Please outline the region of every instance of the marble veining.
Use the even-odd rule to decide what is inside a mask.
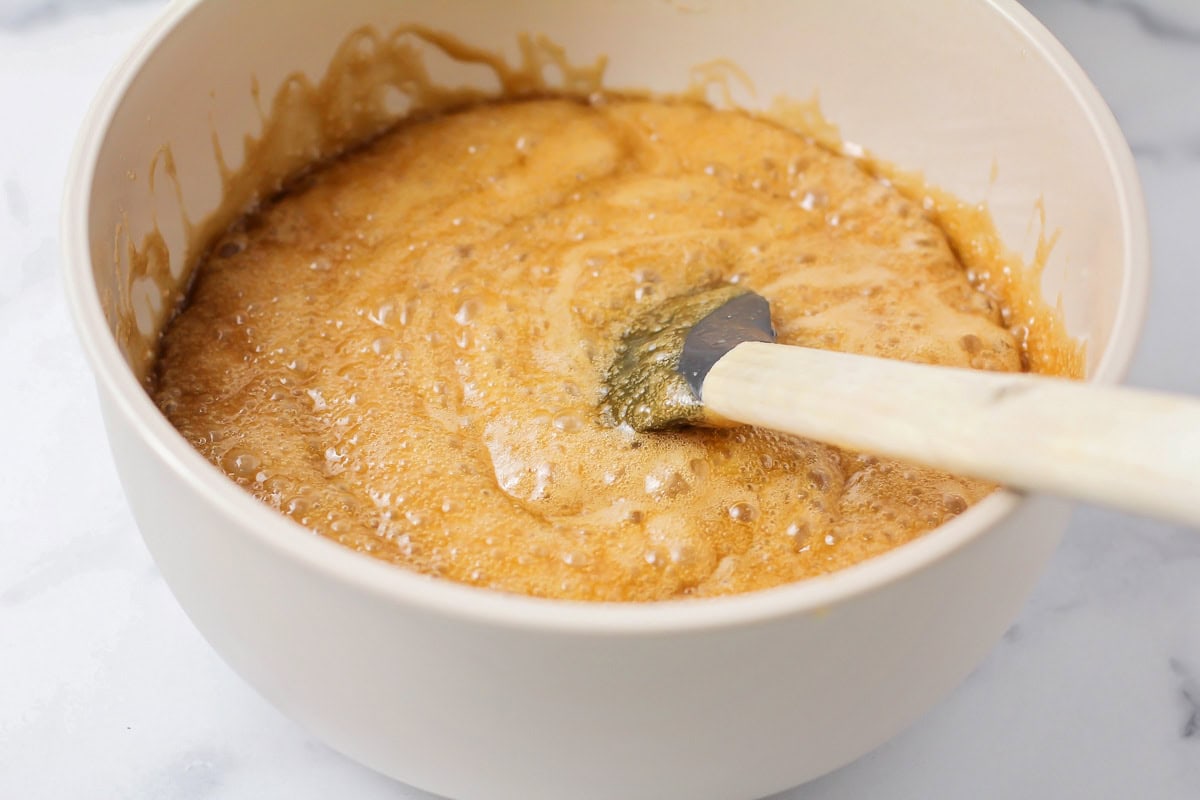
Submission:
[[[1084,4],[1097,8],[1115,9],[1129,15],[1146,34],[1162,39],[1200,45],[1200,22],[1194,13],[1194,8],[1184,0],[1172,2],[1134,2],[1130,0],[1081,0]]]
[[[4,181],[4,190],[6,205],[6,211],[16,223],[21,224],[28,222],[28,211],[24,194],[20,184],[15,179],[9,178]]]
[[[57,214],[66,160],[81,116],[105,73],[163,4],[157,0],[0,0],[0,108],[24,110],[0,121],[0,418],[7,421],[0,482],[0,799],[88,798],[226,800],[358,798],[428,800],[431,796],[381,777],[337,755],[266,704],[225,667],[184,618],[141,543],[115,477],[91,382],[65,310],[58,274]],[[776,796],[775,800],[1055,798],[1189,800],[1200,796],[1200,534],[1084,506],[1021,617],[966,683],[907,732],[866,757],[816,782]],[[1194,0],[1027,0],[1026,5],[1069,47],[1105,95],[1134,147],[1150,210],[1156,269],[1147,326],[1129,379],[1137,384],[1200,394],[1194,347],[1200,339],[1200,269],[1196,269],[1196,211],[1200,204],[1200,3]],[[55,486],[75,487],[67,498]]]
[[[1190,739],[1200,736],[1200,687],[1192,670],[1180,660],[1176,658],[1172,658],[1168,661],[1171,671],[1179,681],[1179,695],[1182,700],[1184,720],[1181,729],[1181,738]]]
[[[148,0],[1,0],[0,5],[0,28],[7,28],[11,30],[22,30],[56,23],[67,15],[99,11],[111,6],[123,3],[144,2]]]

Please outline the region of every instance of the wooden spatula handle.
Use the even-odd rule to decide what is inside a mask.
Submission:
[[[706,410],[731,420],[778,430],[849,448],[920,463],[1022,489],[1037,490],[1200,526],[1200,400],[1033,375],[929,366],[814,349],[746,341],[715,363],[701,387]]]

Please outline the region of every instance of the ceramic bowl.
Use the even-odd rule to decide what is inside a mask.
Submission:
[[[251,81],[268,97],[292,70],[320,77],[338,44],[363,24],[385,31],[415,21],[513,57],[519,33],[545,33],[580,62],[608,55],[607,85],[679,92],[697,64],[724,57],[742,69],[755,89],[738,97],[746,106],[766,107],[774,96],[818,97],[843,136],[973,202],[985,199],[1008,246],[1030,257],[1037,242],[1039,203],[1058,238],[1042,279],[1048,298],[1059,297],[1070,332],[1086,340],[1089,380],[1114,383],[1129,362],[1141,322],[1149,273],[1145,213],[1131,156],[1114,119],[1080,68],[1031,16],[1011,0],[943,0],[920,4],[846,0],[712,2],[407,0],[194,0],[172,4],[109,77],[85,121],[70,172],[64,207],[65,281],[78,330],[96,381],[116,465],[145,541],[183,609],[219,654],[260,693],[329,745],[370,767],[423,789],[458,798],[753,798],[794,786],[848,763],[898,733],[952,690],[987,653],[1017,614],[1062,534],[1070,507],[1052,498],[999,492],[923,538],[839,573],[767,591],[722,599],[654,604],[592,605],[509,596],[417,576],[315,537],[243,492],[198,454],[159,413],[137,379],[126,339],[131,329],[112,298],[139,296],[151,312],[155,304],[123,255],[121,237],[160,227],[172,282],[186,281],[186,228],[175,202],[197,221],[220,203],[222,186],[211,140],[216,135],[236,167],[241,137],[262,125]],[[179,196],[149,167],[165,143],[173,156]]]

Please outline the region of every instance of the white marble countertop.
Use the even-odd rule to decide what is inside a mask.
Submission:
[[[317,742],[255,695],[212,652],[180,611],[140,542],[110,462],[92,383],[67,318],[58,273],[57,216],[66,158],[84,109],[104,74],[156,12],[160,3],[104,0],[0,0],[0,285],[0,418],[7,422],[0,466],[0,798],[165,798],[192,799],[429,798],[354,764]],[[1089,508],[1079,509],[1063,546],[1017,624],[965,684],[906,733],[854,764],[776,799],[897,798],[1156,798],[1200,798],[1200,534]],[[1134,383],[1200,394],[1196,347],[1200,340],[1200,239],[1200,0],[1028,0],[1027,4],[1081,61],[1114,109],[1136,153],[1150,208],[1155,270],[1148,325],[1131,377]]]

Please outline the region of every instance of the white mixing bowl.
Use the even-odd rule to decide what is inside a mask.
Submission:
[[[337,44],[358,26],[419,22],[509,54],[520,32],[546,33],[579,62],[609,54],[608,85],[676,92],[686,86],[690,67],[715,57],[730,58],[752,78],[760,105],[779,93],[802,99],[819,90],[823,108],[844,136],[974,202],[985,197],[1009,246],[1029,255],[1037,234],[1035,204],[1042,199],[1051,228],[1062,230],[1043,280],[1050,298],[1060,293],[1069,329],[1087,341],[1090,380],[1113,383],[1126,368],[1139,329],[1149,274],[1143,202],[1128,147],[1098,94],[1061,46],[1012,0],[935,0],[919,3],[829,0],[507,2],[410,0],[195,0],[173,4],[108,79],[85,123],[70,173],[64,209],[65,278],[78,330],[93,369],[116,463],[147,544],[183,608],[217,651],[258,691],[319,737],[356,760],[418,787],[458,798],[752,798],[793,786],[845,764],[901,731],[960,682],[1010,625],[1061,536],[1069,508],[1057,500],[1000,492],[914,543],[833,575],[741,597],[647,605],[589,605],[507,596],[413,575],[309,534],[230,483],[171,427],[144,392],[116,341],[117,316],[109,300],[128,278],[114,247],[115,231],[145,232],[157,214],[181,282],[184,229],[169,219],[170,191],[148,192],[148,166],[162,144],[171,144],[185,206],[194,220],[218,204],[220,188],[209,132],[234,143],[261,124],[248,88],[255,77],[268,95],[292,69],[320,77]]]

